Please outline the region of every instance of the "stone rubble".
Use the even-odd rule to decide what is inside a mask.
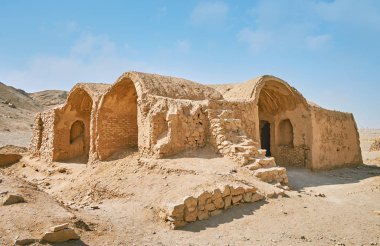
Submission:
[[[26,201],[25,200],[22,196],[18,195],[8,194],[10,195],[7,195],[4,199],[2,203],[2,205],[7,206],[5,205],[10,205],[18,203],[22,203]]]
[[[221,189],[217,188],[212,191],[204,191],[196,197],[190,196],[185,197],[181,203],[170,205],[163,217],[170,224],[173,229],[179,228],[197,220],[205,220],[212,216],[220,214],[225,210],[241,203],[246,203],[255,202],[264,199],[264,196],[256,192],[258,190],[254,187],[242,186],[235,187],[227,185]]]
[[[76,240],[80,238],[78,234],[73,230],[75,229],[69,228],[69,223],[65,223],[65,224],[60,225],[50,228],[50,231],[45,233],[42,238],[41,241],[45,241],[51,243],[55,243],[64,242],[70,240]]]

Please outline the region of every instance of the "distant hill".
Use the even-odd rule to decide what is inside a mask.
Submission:
[[[36,113],[45,110],[45,109],[54,107],[65,102],[67,95],[67,91],[54,90],[50,90],[32,93],[28,93],[20,89],[18,89],[0,82],[0,146],[7,144],[11,144],[23,146],[27,146],[31,137],[33,121]]]
[[[29,95],[29,94],[22,90],[14,88],[15,87],[8,86],[0,82],[0,101],[3,105],[3,107],[1,107],[0,112],[3,111],[2,113],[6,113],[7,109],[12,108],[24,109],[32,111],[37,111],[41,109],[41,108]],[[8,106],[10,107],[5,107]]]
[[[67,97],[68,93],[67,91],[55,90],[47,90],[39,92],[31,93],[27,94],[33,99],[36,104],[42,107],[53,107],[57,105],[62,104],[64,103]]]

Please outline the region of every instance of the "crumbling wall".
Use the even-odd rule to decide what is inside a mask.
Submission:
[[[230,101],[218,100],[214,100],[209,102],[209,109],[214,110],[230,110],[233,114],[232,118],[241,120],[241,128],[247,136],[253,140],[253,141],[257,142],[259,141],[259,137],[256,132],[256,130],[258,127],[258,120],[257,115],[258,109],[252,100],[246,101],[236,101],[238,100]]]
[[[361,147],[360,149],[359,135],[354,117],[351,113],[345,113],[323,109],[318,107],[311,107],[313,137],[312,156],[312,164],[311,168],[314,170],[323,169],[330,169],[343,166],[362,164]]]
[[[53,154],[52,149],[53,151],[54,130],[55,113],[56,109],[51,109],[37,114],[33,126],[33,132],[31,141],[29,147],[29,151],[32,157],[38,157],[50,163],[53,159]]]
[[[138,128],[137,119],[138,115],[137,106],[137,95],[135,87],[132,81],[128,80],[124,80],[114,85],[103,97],[100,104],[97,116],[97,138],[96,142],[98,155],[101,160],[103,160],[115,153],[126,148],[137,148],[138,144]]]
[[[150,97],[152,107],[151,108],[146,116],[146,121],[150,123],[145,129],[148,132],[144,135],[149,136],[149,148],[148,152],[152,153],[158,157],[162,157],[175,154],[187,149],[195,149],[205,146],[207,142],[207,136],[209,129],[209,124],[207,119],[205,109],[208,107],[206,101],[175,100],[173,99],[158,97]]]

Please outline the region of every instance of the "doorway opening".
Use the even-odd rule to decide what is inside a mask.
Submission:
[[[262,120],[260,122],[260,133],[261,147],[262,149],[266,149],[266,156],[271,156],[270,143],[270,124],[268,121]]]

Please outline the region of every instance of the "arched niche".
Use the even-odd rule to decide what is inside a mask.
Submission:
[[[58,112],[57,111],[54,138],[53,161],[68,161],[76,163],[86,163],[89,157],[90,143],[90,126],[93,101],[91,97],[84,89],[77,87],[70,92],[66,105]]]
[[[293,147],[293,138],[294,140],[293,131],[293,127],[289,119],[283,119],[279,124],[278,135],[278,144],[281,146]]]
[[[270,149],[269,154],[274,157],[279,165],[292,165],[303,166],[307,165],[310,159],[308,151],[310,148],[310,133],[311,122],[309,110],[306,101],[300,93],[286,83],[278,79],[270,78],[260,82],[257,87],[256,94],[259,122],[267,122],[270,126]],[[266,148],[266,142],[260,139],[261,148]],[[260,138],[263,135],[263,128],[259,127]]]
[[[116,153],[128,149],[137,149],[138,143],[137,105],[137,92],[134,83],[129,78],[124,77],[110,88],[108,92],[104,96],[101,101],[98,112],[97,123],[97,152],[100,160],[104,160]]]

